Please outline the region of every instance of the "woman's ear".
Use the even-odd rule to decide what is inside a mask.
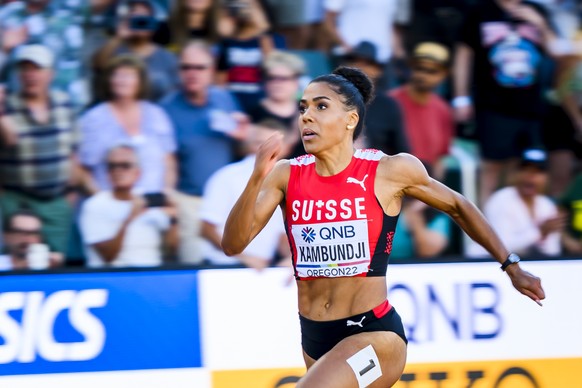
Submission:
[[[351,130],[355,129],[358,123],[359,119],[359,115],[354,111],[353,111],[349,113],[347,123],[347,127],[350,131]]]

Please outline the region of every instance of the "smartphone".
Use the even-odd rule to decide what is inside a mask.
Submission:
[[[164,193],[148,193],[143,195],[146,202],[146,207],[163,207],[167,205],[167,202],[166,197]]]
[[[148,16],[144,15],[144,16],[137,15],[129,17],[129,26],[130,30],[139,31],[155,31],[157,28],[157,22],[156,18],[152,16]]]

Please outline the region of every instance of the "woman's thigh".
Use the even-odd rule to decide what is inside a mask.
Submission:
[[[308,371],[298,384],[296,388],[324,388],[328,387],[341,388],[357,388],[361,386],[367,386],[373,388],[385,388],[394,385],[402,374],[406,360],[406,346],[403,340],[396,334],[392,332],[367,332],[351,336],[343,340],[316,362],[308,356],[304,355]]]

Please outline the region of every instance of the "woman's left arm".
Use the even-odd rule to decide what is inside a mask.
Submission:
[[[485,248],[499,263],[503,263],[510,253],[478,208],[463,196],[430,177],[421,162],[413,156],[401,153],[393,158],[402,184],[402,194],[410,196],[422,201],[431,206],[446,213],[474,240]],[[506,270],[515,288],[520,292],[540,304],[540,300],[545,298],[540,279],[521,269],[519,264],[511,264]],[[394,171],[395,167],[390,169]]]

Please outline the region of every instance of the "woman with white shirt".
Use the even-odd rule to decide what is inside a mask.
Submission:
[[[80,122],[82,138],[79,151],[79,159],[86,173],[85,186],[90,193],[109,188],[104,157],[108,149],[117,144],[131,144],[137,151],[143,163],[143,172],[136,186],[136,190],[143,192],[159,192],[166,188],[174,188],[176,180],[176,164],[174,154],[176,146],[172,124],[164,111],[157,105],[145,100],[148,82],[146,70],[141,60],[130,55],[122,55],[113,59],[107,67],[103,95],[105,101],[92,108],[81,117]]]

